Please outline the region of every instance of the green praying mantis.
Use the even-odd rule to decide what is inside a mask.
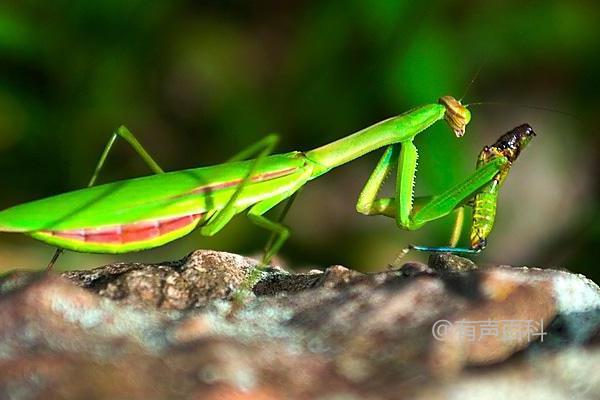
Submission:
[[[359,196],[356,208],[358,212],[367,215],[382,215],[393,218],[401,229],[415,230],[427,223],[458,211],[449,247],[410,246],[419,251],[448,251],[458,253],[476,253],[483,249],[494,222],[498,192],[514,160],[535,134],[529,125],[521,125],[501,137],[495,144],[485,147],[480,154],[475,172],[463,181],[438,195],[414,198],[413,194],[418,154],[413,139],[437,121],[444,119],[457,137],[463,136],[471,115],[467,107],[451,96],[444,96],[436,103],[422,106],[383,121],[336,141],[306,152],[297,151],[270,155],[278,140],[277,135],[270,135],[220,165],[169,172],[164,172],[129,130],[122,126],[113,133],[102,154],[87,188],[15,206],[0,212],[0,232],[22,233],[61,249],[91,253],[124,253],[154,248],[175,240],[198,228],[203,236],[212,236],[219,232],[235,215],[245,212],[252,222],[273,234],[264,253],[263,264],[267,265],[289,236],[290,230],[281,221],[268,218],[265,213],[286,200],[292,201],[297,191],[310,181],[337,167],[378,149],[386,148]],[[129,143],[155,174],[94,186],[97,178],[115,141],[120,137]],[[465,206],[473,207],[471,246],[467,248],[456,248],[463,223]],[[397,167],[395,197],[378,198],[380,189],[393,167]],[[62,250],[58,250],[49,266],[51,267]]]

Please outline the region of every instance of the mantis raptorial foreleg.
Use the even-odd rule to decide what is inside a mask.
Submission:
[[[387,148],[378,163],[361,192],[356,207],[358,212],[368,215],[384,215],[395,219],[399,227],[410,230],[419,228],[413,223],[414,197],[414,184],[418,155],[417,150],[412,141],[404,141],[399,144],[395,144]],[[388,198],[376,198],[383,184],[395,165],[398,169],[396,180],[396,196]]]
[[[95,185],[97,179],[116,140],[119,137],[125,140],[143,160],[155,174],[160,174],[165,172],[155,161],[131,132],[124,126],[119,126],[113,133],[107,143],[94,170],[94,172],[87,185],[87,187],[91,187]],[[47,271],[51,270],[53,266],[64,251],[65,250],[59,248],[55,252],[47,267]]]
[[[477,170],[462,182],[447,190],[441,194],[433,197],[431,200],[416,211],[411,219],[411,223],[415,226],[421,226],[427,222],[437,219],[449,214],[460,205],[475,196],[482,187],[491,182],[494,178],[508,162],[507,158],[503,157],[499,157],[491,161]]]
[[[417,148],[412,141],[405,141],[401,143],[401,150],[398,159],[395,205],[397,209],[396,218],[396,224],[401,228],[411,230],[419,228],[413,222],[411,218],[413,209],[414,187],[418,156]]]
[[[413,197],[414,182],[418,155],[416,148],[411,141],[405,141],[400,143],[389,146],[385,151],[361,192],[356,207],[358,212],[368,215],[384,215],[396,219],[397,225],[404,229],[414,229],[411,219],[413,208]],[[386,198],[376,198],[386,179],[396,164],[398,168],[396,180],[396,197]]]
[[[395,218],[396,214],[395,207],[390,207],[389,203],[389,199],[377,199],[377,196],[386,179],[389,175],[393,167],[397,162],[400,149],[398,143],[387,147],[372,173],[368,179],[359,196],[356,206],[357,212],[367,215],[385,215],[389,217]]]
[[[403,143],[405,147],[399,152],[395,145],[387,148],[361,193],[357,203],[357,211],[367,215],[384,215],[395,219],[403,229],[417,229],[427,222],[440,218],[450,213],[455,209],[459,209],[455,228],[451,240],[451,245],[456,245],[464,216],[460,214],[463,203],[474,197],[481,188],[493,180],[508,161],[505,157],[496,158],[480,168],[462,182],[447,190],[440,195],[416,198],[413,205],[413,190],[414,174],[416,170],[416,150],[411,142],[407,145]],[[398,196],[391,198],[376,198],[384,182],[384,180],[397,161],[399,169],[406,168],[405,172],[399,170],[396,190]]]

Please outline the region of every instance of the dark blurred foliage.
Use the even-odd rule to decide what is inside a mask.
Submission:
[[[120,124],[128,125],[163,167],[170,170],[217,163],[270,132],[282,133],[281,151],[309,149],[421,104],[433,102],[444,93],[460,97],[477,71],[482,70],[464,100],[515,103],[560,110],[577,116],[501,104],[473,107],[474,118],[464,139],[457,140],[442,123],[416,138],[420,156],[417,193],[436,193],[471,173],[479,148],[514,126],[528,121],[540,134],[513,169],[500,198],[498,222],[482,261],[532,265],[561,266],[600,277],[596,264],[600,243],[597,169],[600,50],[600,13],[596,2],[534,1],[292,1],[288,2],[95,0],[39,2],[13,0],[0,4],[0,156],[1,208],[84,186],[111,131]],[[445,244],[452,221],[438,221],[418,232],[400,232],[390,219],[362,217],[353,211],[356,198],[377,158],[375,154],[340,169],[305,187],[286,221],[295,229],[281,256],[295,267],[341,263],[362,270],[382,269],[406,243]],[[133,255],[114,257],[67,254],[59,266],[68,268],[116,259],[174,259],[198,246],[250,253],[258,251],[268,236],[240,217],[216,237],[207,239],[195,234],[164,248]],[[52,253],[50,247],[17,235],[2,235],[0,242],[2,267],[41,265]],[[119,143],[110,158],[101,182],[146,174],[146,167],[125,144]]]

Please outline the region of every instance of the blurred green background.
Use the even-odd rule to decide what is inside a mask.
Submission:
[[[529,108],[493,105],[472,107],[473,119],[465,137],[457,140],[442,122],[416,139],[420,153],[417,194],[437,193],[472,172],[479,149],[518,124],[529,122],[539,135],[515,165],[501,193],[497,225],[479,262],[569,268],[600,280],[597,262],[600,244],[598,189],[598,130],[600,51],[600,14],[596,2],[534,1],[289,1],[121,1],[113,0],[60,1],[10,1],[0,4],[0,208],[84,186],[111,131],[120,124],[127,125],[167,171],[217,163],[272,131],[283,135],[279,151],[308,150],[446,94],[461,96],[480,67],[481,71],[464,100],[521,104],[556,109],[578,117]],[[437,221],[416,232],[400,232],[391,219],[360,216],[354,210],[355,201],[379,154],[370,154],[315,181],[302,190],[287,220],[294,233],[282,251],[281,260],[292,267],[307,268],[341,264],[360,270],[382,270],[407,243],[438,245],[447,243],[451,220]],[[119,260],[154,261],[179,258],[195,248],[212,248],[252,255],[261,249],[268,235],[240,216],[213,239],[194,234],[160,249],[122,256],[67,254],[58,263],[60,269],[88,267]],[[22,235],[0,235],[0,268],[43,267],[54,249]],[[148,174],[146,167],[126,144],[117,145],[100,182]],[[412,254],[411,258],[424,260],[424,255]]]

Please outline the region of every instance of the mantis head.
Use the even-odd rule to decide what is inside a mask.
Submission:
[[[462,137],[464,134],[466,125],[470,122],[471,114],[469,110],[458,100],[451,96],[443,96],[437,102],[446,108],[445,119],[457,137]]]

